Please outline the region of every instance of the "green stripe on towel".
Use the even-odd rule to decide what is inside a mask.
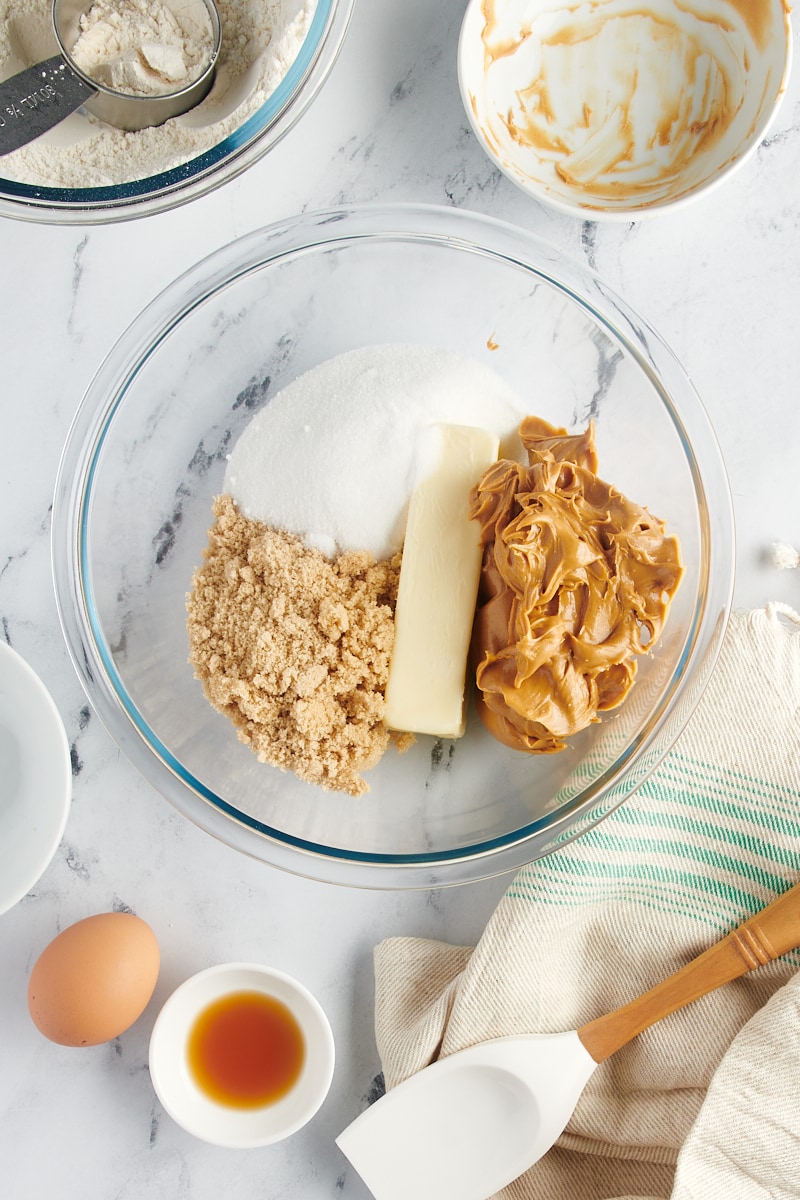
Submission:
[[[577,907],[611,901],[682,916],[710,926],[720,935],[730,930],[747,913],[756,911],[785,889],[800,860],[800,790],[767,782],[672,752],[633,797],[583,836],[520,871],[505,895],[510,899],[558,907]],[[800,964],[800,950],[787,957]]]

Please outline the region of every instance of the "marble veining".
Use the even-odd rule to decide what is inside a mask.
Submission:
[[[184,270],[234,238],[302,211],[373,200],[418,201],[468,208],[521,225],[596,271],[658,330],[692,378],[716,430],[731,480],[737,526],[736,605],[753,608],[777,599],[800,609],[800,571],[776,569],[766,550],[774,539],[800,548],[800,521],[794,465],[800,457],[800,352],[796,329],[800,296],[800,73],[796,71],[775,127],[745,168],[708,197],[674,215],[612,226],[567,217],[529,200],[493,167],[469,130],[456,85],[455,53],[464,0],[360,0],[335,70],[311,108],[266,159],[209,196],[159,216],[91,230],[0,222],[4,290],[0,311],[0,636],[26,658],[47,684],[63,717],[72,756],[73,800],[65,838],[41,881],[0,922],[0,1047],[0,1192],[10,1200],[238,1200],[369,1200],[366,1189],[335,1147],[334,1137],[383,1088],[372,1023],[372,949],[387,935],[420,935],[473,944],[508,881],[502,878],[460,889],[393,894],[347,891],[275,872],[215,842],[174,811],[133,768],[89,709],[60,632],[50,573],[50,508],[60,453],[80,399],[106,354],[141,309]],[[206,1146],[181,1131],[156,1103],[146,1066],[149,1032],[160,1006],[184,977],[217,961],[263,960],[302,978],[328,1011],[337,1044],[337,1068],[329,1097],[314,1122],[285,1144],[240,1155]],[[46,1043],[30,1022],[25,999],[28,975],[39,952],[60,929],[91,912],[133,911],[154,925],[162,946],[162,971],[153,999],[139,1022],[108,1046],[76,1052]],[[263,373],[239,383],[231,429],[268,399],[272,380],[296,348],[286,343],[265,354]],[[195,449],[188,480],[218,468],[229,442],[215,429]],[[176,494],[166,507],[152,553],[169,570],[173,531],[181,519],[182,497]],[[599,347],[595,389],[575,419],[599,412],[616,357]],[[450,769],[450,753],[433,746],[430,777],[433,783]]]

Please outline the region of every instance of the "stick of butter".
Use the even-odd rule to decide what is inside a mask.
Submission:
[[[448,737],[462,737],[465,729],[465,684],[467,659],[479,581],[482,554],[478,526],[468,516],[470,491],[498,456],[499,440],[492,432],[480,428],[454,425],[435,425],[430,432],[435,441],[430,453],[423,447],[424,472],[410,499],[395,617],[395,637],[388,676],[384,722],[389,729]]]

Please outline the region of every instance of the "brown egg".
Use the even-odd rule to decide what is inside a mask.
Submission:
[[[42,951],[31,972],[28,989],[28,1004],[31,1016],[38,1029],[51,1041],[68,1046],[90,1046],[109,1041],[131,1026],[144,1010],[153,993],[159,972],[160,954],[157,939],[149,925],[134,915],[120,912],[98,914],[77,922],[63,931]]]

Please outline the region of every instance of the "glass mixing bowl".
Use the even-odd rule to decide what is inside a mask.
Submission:
[[[523,865],[591,827],[632,793],[670,748],[698,701],[718,651],[731,601],[734,553],[730,493],[715,437],[691,382],[657,334],[597,277],[524,231],[468,212],[424,206],[367,206],[305,215],[248,235],[207,258],[160,294],[128,328],[97,372],[76,414],[59,469],[53,517],[53,565],[58,607],[69,650],[90,701],[122,750],[177,810],[222,841],[272,865],[321,880],[372,887],[436,886],[482,878]],[[391,749],[367,776],[371,791],[360,799],[324,790],[257,761],[227,719],[209,706],[188,662],[185,599],[211,523],[212,498],[221,490],[227,454],[254,413],[299,373],[341,352],[391,342],[426,344],[475,358],[502,376],[535,414],[576,430],[595,417],[601,475],[662,518],[681,539],[686,571],[659,644],[642,659],[633,693],[556,755],[530,756],[494,742],[472,711],[464,738],[449,743],[423,736],[402,756]]]
[[[33,185],[4,177],[0,161],[0,215],[53,224],[103,224],[165,211],[207,193],[235,177],[267,153],[293,126],[316,96],[333,67],[347,31],[354,0],[318,0],[306,34],[298,52],[279,84],[259,107],[216,144],[173,167],[128,182],[90,187]],[[77,113],[68,119],[81,127],[76,135],[55,130],[46,137],[65,144],[84,136],[83,118]],[[192,122],[192,113],[178,120]],[[19,30],[9,27],[19,41]]]

